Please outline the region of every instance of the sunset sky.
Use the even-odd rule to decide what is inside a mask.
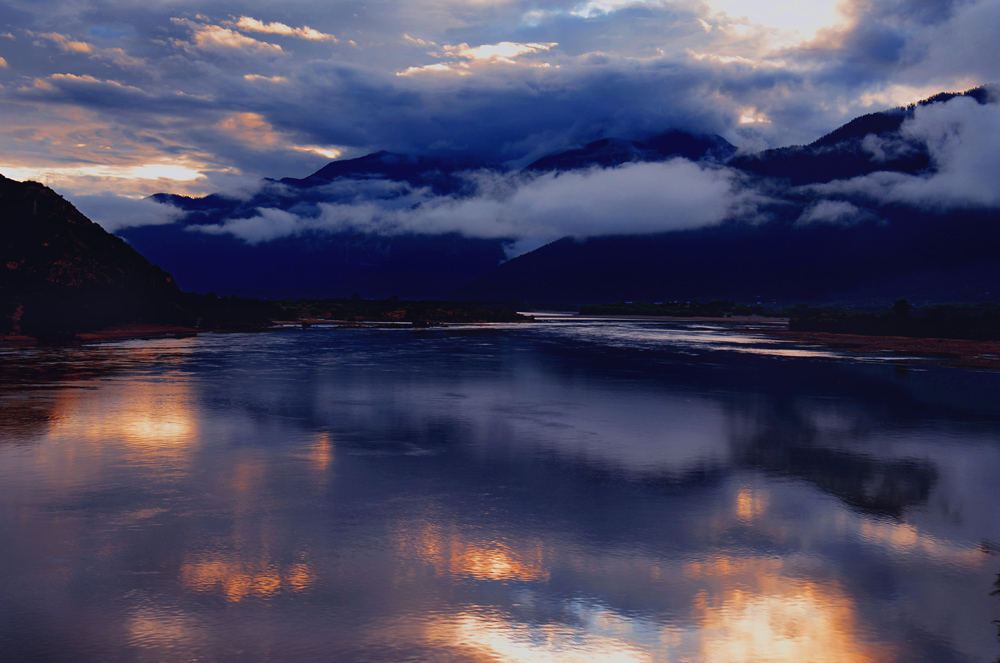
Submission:
[[[141,197],[157,191],[201,193],[237,187],[264,177],[305,176],[333,158],[359,156],[376,150],[478,154],[514,165],[603,136],[638,136],[675,128],[718,133],[744,150],[809,142],[859,114],[911,102],[943,90],[958,91],[994,81],[1000,68],[1000,4],[992,0],[706,0],[406,0],[402,2],[301,0],[279,3],[249,0],[0,0],[0,173],[13,178],[42,180],[65,195]]]

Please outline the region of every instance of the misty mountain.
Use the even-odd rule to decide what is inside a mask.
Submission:
[[[186,212],[178,223],[124,229],[118,233],[151,260],[174,274],[186,290],[274,298],[346,296],[356,293],[364,297],[443,298],[463,284],[484,277],[507,258],[507,249],[516,237],[468,237],[456,232],[428,234],[415,232],[373,233],[346,228],[338,230],[322,229],[273,237],[270,225],[283,223],[290,215],[306,219],[320,216],[323,206],[361,204],[372,201],[406,210],[433,196],[460,200],[474,194],[476,179],[487,175],[510,176],[510,171],[492,163],[467,157],[451,158],[378,152],[358,158],[333,162],[305,178],[267,179],[247,195],[214,194],[200,198],[158,193],[151,198]],[[736,149],[720,137],[673,131],[642,140],[607,139],[588,144],[585,148],[553,154],[530,165],[524,172],[563,171],[636,162],[655,162],[677,157],[721,161]],[[243,238],[218,230],[239,221],[247,229]]]
[[[526,167],[527,171],[564,171],[596,167],[608,168],[636,162],[656,162],[678,157],[693,161],[708,160],[723,163],[735,154],[737,148],[718,135],[697,135],[674,130],[643,140],[632,140],[613,138],[606,138],[589,143],[582,148],[552,154],[537,160]]]
[[[987,103],[988,93],[985,88],[976,88],[963,93],[942,93],[909,106],[865,115],[855,119],[806,146],[795,146],[766,150],[759,153],[738,156],[729,161],[728,165],[754,175],[782,179],[795,186],[852,178],[876,172],[896,172],[916,174],[931,168],[931,157],[926,145],[901,134],[900,130],[905,120],[913,119],[916,108],[945,102],[957,97],[969,97],[981,104]]]
[[[126,229],[120,234],[153,261],[171,270],[186,289],[268,297],[345,296],[355,293],[367,297],[516,299],[544,304],[573,304],[621,300],[730,299],[767,302],[882,301],[904,296],[914,299],[994,299],[999,265],[989,249],[998,239],[996,189],[983,174],[996,107],[987,89],[979,88],[960,94],[942,94],[913,105],[859,117],[810,144],[739,155],[724,138],[672,131],[641,139],[607,138],[544,157],[517,171],[477,160],[379,153],[331,163],[304,179],[263,180],[253,191],[196,198],[158,194],[154,199],[185,211],[179,223]],[[541,247],[520,256],[525,242]]]
[[[793,216],[756,226],[735,222],[709,228],[647,236],[617,236],[580,239],[565,238],[504,263],[488,276],[454,291],[454,298],[492,300],[515,299],[543,305],[577,305],[590,302],[726,300],[781,305],[797,303],[887,303],[904,296],[912,301],[996,301],[1000,292],[1000,258],[994,248],[1000,240],[1000,212],[982,211],[943,215],[898,208],[884,215],[892,220],[846,226],[829,224],[797,225]]]
[[[987,90],[979,88],[962,94],[941,94],[914,105],[860,117],[810,144],[733,157],[726,165],[747,175],[745,186],[765,196],[754,209],[754,218],[734,217],[715,225],[654,235],[565,238],[508,261],[488,276],[455,291],[456,298],[517,299],[544,304],[581,304],[586,302],[704,300],[717,299],[784,304],[799,302],[884,303],[900,297],[931,301],[995,301],[1000,293],[1000,258],[992,248],[1000,241],[1000,212],[995,205],[962,200],[948,204],[946,187],[972,186],[985,146],[967,173],[959,170],[957,152],[940,149],[933,155],[916,122],[904,127],[920,107],[952,113],[928,131],[939,142],[957,134],[960,116],[942,104],[963,97],[981,106],[992,103]],[[956,142],[969,142],[988,137],[958,136]]]

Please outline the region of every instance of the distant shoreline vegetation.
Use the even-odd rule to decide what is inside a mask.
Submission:
[[[138,293],[105,288],[55,288],[43,293],[1,293],[0,300],[0,342],[33,340],[48,344],[60,344],[95,338],[126,338],[131,328],[137,337],[152,334],[211,331],[250,332],[268,330],[278,322],[310,323],[323,321],[408,323],[417,327],[439,324],[529,322],[533,318],[517,313],[513,304],[471,301],[401,300],[396,297],[367,300],[360,297],[269,301],[260,299],[177,292],[164,300],[147,298]]]
[[[712,317],[723,318],[733,316],[787,317],[787,311],[783,309],[776,310],[760,305],[737,304],[731,301],[718,300],[707,302],[692,301],[686,302],[620,302],[609,304],[593,304],[580,306],[579,315],[624,315],[686,317]]]
[[[738,304],[730,301],[690,302],[624,302],[580,306],[579,315],[614,315],[717,318],[757,316],[771,318],[788,318],[790,332],[817,332],[866,336],[889,336],[990,341],[1000,341],[1000,303],[951,303],[914,306],[904,299],[899,299],[887,310],[878,311],[849,309],[830,307],[813,307],[803,304],[774,308],[760,305]]]
[[[793,307],[790,317],[789,330],[796,332],[819,332],[873,336],[898,336],[902,337],[956,339],[987,341],[1000,341],[1000,305],[993,303],[965,304],[942,304],[914,307],[906,299],[900,299],[887,311],[878,313],[852,310],[842,310],[801,305]]]
[[[309,299],[274,301],[273,305],[280,314],[272,320],[325,320],[367,322],[410,322],[418,325],[426,323],[474,323],[527,322],[533,319],[515,311],[516,305],[510,302],[451,301],[437,300],[402,300],[397,297],[382,299],[363,299],[356,295],[350,298]]]

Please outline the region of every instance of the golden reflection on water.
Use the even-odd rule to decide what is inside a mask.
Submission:
[[[735,510],[738,519],[745,521],[750,521],[755,520],[764,515],[767,510],[768,504],[768,495],[766,491],[745,488],[741,488],[737,493]]]
[[[540,541],[523,540],[512,542],[497,540],[483,536],[479,537],[461,532],[456,526],[444,527],[430,523],[425,523],[414,528],[403,528],[397,534],[397,547],[400,556],[405,559],[414,559],[431,566],[438,575],[446,574],[483,580],[496,580],[543,581],[548,579],[549,573],[544,562],[545,556],[543,547]]]
[[[429,634],[432,639],[448,643],[452,647],[470,651],[487,660],[522,663],[644,663],[658,660],[653,653],[640,646],[630,643],[620,635],[612,634],[617,630],[629,631],[628,621],[608,611],[606,615],[601,615],[610,634],[581,633],[562,625],[521,623],[506,619],[501,616],[467,613],[434,625]]]
[[[334,448],[329,431],[321,431],[316,435],[309,454],[309,458],[313,466],[321,472],[324,472],[330,467],[334,460]]]
[[[716,596],[699,595],[694,614],[699,623],[699,652],[697,660],[736,663],[879,663],[893,659],[889,651],[879,644],[867,642],[859,625],[854,604],[846,594],[835,587],[793,578],[772,578],[766,584],[772,586],[774,591],[761,593],[731,587]]]
[[[683,567],[686,576],[700,579],[708,586],[695,594],[692,609],[683,623],[653,619],[647,616],[624,614],[605,606],[571,601],[566,607],[574,616],[572,624],[526,622],[500,613],[471,610],[433,622],[427,636],[488,660],[531,663],[570,663],[598,661],[629,663],[647,662],[730,663],[882,663],[895,659],[889,646],[868,639],[852,600],[837,585],[789,576],[782,560],[766,558],[739,559],[722,556]]]
[[[186,560],[180,568],[180,581],[183,588],[193,592],[219,594],[231,602],[238,602],[248,597],[273,597],[283,593],[299,593],[308,590],[318,579],[308,563],[303,562],[283,565],[267,560],[247,562],[222,554],[213,554]]]
[[[981,568],[993,561],[990,555],[979,545],[954,543],[920,531],[916,526],[906,523],[864,519],[860,524],[860,536],[867,542],[886,546],[898,555],[912,555],[969,569]]]
[[[130,446],[148,451],[172,451],[194,442],[198,435],[195,399],[188,377],[178,374],[155,380],[133,380],[103,383],[97,391],[75,390],[62,393],[55,403],[49,434],[51,438],[97,443],[121,441]]]

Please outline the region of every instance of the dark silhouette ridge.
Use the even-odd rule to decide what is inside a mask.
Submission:
[[[524,169],[530,171],[572,170],[598,166],[604,168],[618,166],[632,162],[654,162],[679,157],[694,161],[707,160],[723,162],[736,153],[736,148],[718,135],[697,135],[674,130],[641,141],[616,138],[606,138],[589,143],[582,148],[550,155],[537,160]]]
[[[17,182],[0,176],[0,234],[0,334],[21,333],[42,338],[65,336],[82,329],[93,329],[132,323],[180,324],[194,321],[177,305],[182,294],[169,274],[153,265],[124,241],[108,233],[49,188],[35,182]]]

